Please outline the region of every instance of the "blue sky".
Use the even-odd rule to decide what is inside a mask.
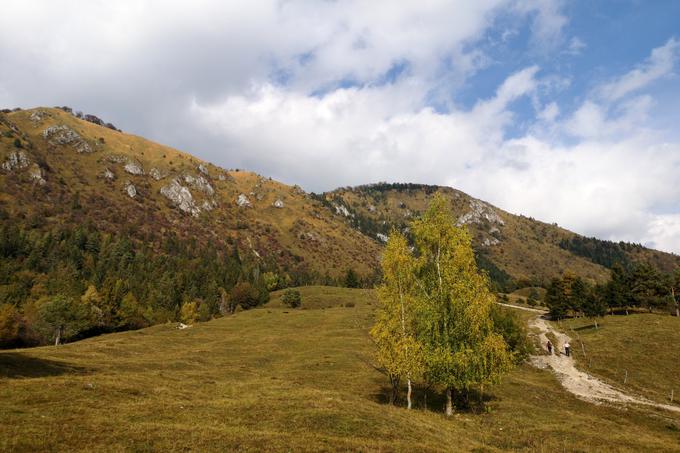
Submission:
[[[579,233],[615,240],[625,240],[680,253],[680,127],[680,1],[449,0],[302,1],[260,0],[254,2],[199,0],[191,3],[169,0],[132,0],[79,2],[74,0],[26,0],[4,4],[0,24],[0,106],[66,105],[101,116],[127,131],[179,148],[227,168],[246,168],[314,192],[379,181],[408,181],[452,186],[509,211],[560,224]]]

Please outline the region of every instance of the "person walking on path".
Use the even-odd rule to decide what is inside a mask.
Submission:
[[[548,340],[547,343],[547,348],[549,355],[552,355],[553,353],[553,346],[550,340]]]
[[[570,355],[570,344],[571,343],[567,342],[564,344],[565,354],[568,358]]]

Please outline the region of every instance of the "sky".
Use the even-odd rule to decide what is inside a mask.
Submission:
[[[0,18],[0,106],[8,108],[65,105],[100,117],[127,131],[186,151],[225,168],[244,168],[316,192],[381,181],[449,185],[511,212],[560,225],[587,236],[638,243],[680,254],[680,2],[672,0],[563,1],[559,0],[392,1],[196,0],[185,2],[162,0],[24,0],[3,3]]]

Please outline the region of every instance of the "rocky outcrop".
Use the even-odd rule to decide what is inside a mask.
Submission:
[[[25,151],[12,151],[9,155],[6,161],[2,163],[1,168],[6,171],[13,171],[25,168],[30,165],[30,160],[27,155]]]
[[[152,168],[149,170],[149,174],[154,180],[158,181],[164,178],[166,176],[157,168]]]
[[[503,226],[505,223],[499,215],[487,204],[477,199],[471,199],[469,203],[470,211],[460,217],[457,222],[457,226],[461,226],[467,224],[481,224],[487,222]]]
[[[281,199],[277,199],[273,204],[274,207],[280,209],[284,207],[284,203]]]
[[[211,211],[215,208],[217,207],[217,203],[215,200],[211,199],[210,200],[206,200],[202,203],[201,208],[204,211]]]
[[[110,180],[114,180],[115,179],[115,175],[114,174],[110,169],[106,168],[103,173],[103,177],[106,179]]]
[[[36,164],[33,164],[30,169],[29,172],[29,177],[37,184],[42,186],[46,184],[46,180],[44,178],[42,169]]]
[[[499,240],[493,237],[489,238],[485,238],[482,242],[482,245],[486,247],[493,246],[499,244],[500,242]]]
[[[197,206],[189,189],[181,184],[178,179],[175,178],[167,185],[160,189],[160,193],[171,201],[173,205],[182,211],[197,217],[201,210]]]
[[[127,194],[130,198],[135,198],[137,194],[137,191],[135,187],[132,183],[128,181],[125,186],[125,190]]]
[[[106,157],[107,160],[112,163],[119,163],[117,164],[123,163],[127,161],[126,157],[122,155],[118,155],[112,154]]]
[[[91,146],[76,132],[67,126],[63,125],[54,125],[56,126],[51,126],[45,129],[42,134],[44,139],[46,139],[51,145],[72,145],[76,151],[80,153],[91,153],[93,150]]]
[[[354,217],[351,213],[347,208],[347,207],[341,204],[333,204],[333,206],[337,214],[343,215],[345,217]]]
[[[252,205],[248,198],[247,198],[245,194],[240,194],[237,199],[236,202],[239,207],[251,207]]]
[[[381,233],[377,233],[376,236],[381,242],[386,243],[388,240],[388,236],[386,235]]]
[[[196,177],[188,174],[184,176],[184,181],[191,186],[201,191],[210,196],[214,195],[214,189],[205,177],[199,175]]]
[[[144,171],[142,167],[139,163],[132,161],[128,161],[125,165],[124,167],[125,171],[133,175],[143,175]]]
[[[209,171],[208,171],[207,167],[203,164],[199,164],[197,167],[198,171],[202,173],[204,175],[208,177],[210,177]]]
[[[44,118],[49,117],[52,115],[48,112],[44,110],[37,110],[33,112],[32,112],[29,118],[34,124],[41,122]]]

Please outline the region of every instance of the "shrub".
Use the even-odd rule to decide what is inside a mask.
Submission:
[[[293,289],[289,289],[284,292],[281,301],[287,306],[291,308],[296,308],[300,307],[301,303],[301,295],[299,291]]]
[[[22,148],[22,144],[20,139],[18,138],[17,137],[14,141],[14,147],[18,148]]]
[[[351,308],[355,307],[355,303],[353,302],[347,302],[343,305],[347,308]]]

